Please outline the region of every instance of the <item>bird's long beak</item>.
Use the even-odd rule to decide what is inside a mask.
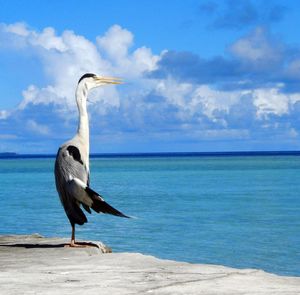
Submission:
[[[96,76],[94,79],[96,80],[97,84],[101,85],[106,84],[121,84],[123,83],[121,79],[120,78],[112,77],[108,77]]]

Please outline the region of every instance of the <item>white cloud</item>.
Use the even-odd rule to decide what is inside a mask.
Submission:
[[[291,101],[291,96],[287,95],[289,94],[280,93],[280,88],[268,88],[264,89],[257,89],[253,91],[254,104],[258,110],[256,114],[258,119],[267,118],[271,114],[279,116],[289,113],[289,105]]]
[[[209,85],[202,85],[198,86],[190,83],[179,83],[173,79],[170,78],[159,81],[156,87],[156,92],[160,95],[167,98],[168,103],[180,108],[179,117],[184,120],[187,120],[195,115],[200,117],[204,115],[214,123],[217,123],[224,127],[227,125],[226,121],[218,116],[219,112],[229,113],[231,107],[239,102],[243,96],[249,94],[251,91],[227,91],[215,90]]]
[[[136,79],[141,78],[145,71],[151,71],[155,69],[160,57],[152,53],[150,48],[144,47],[138,48],[131,53],[130,49],[133,45],[133,41],[134,37],[132,33],[118,25],[114,25],[103,36],[99,36],[96,38],[100,51],[104,53],[108,58],[111,65],[111,72],[117,75],[121,75],[128,79]]]
[[[31,33],[31,38],[29,39],[30,43],[34,46],[40,46],[47,50],[49,50],[53,49],[61,52],[65,52],[68,49],[63,39],[55,35],[55,30],[50,27],[46,27],[41,33],[37,33],[33,31]]]
[[[4,120],[8,118],[10,113],[8,111],[4,110],[0,110],[0,120]]]
[[[115,59],[118,62],[122,62],[123,58],[127,58],[129,48],[133,45],[133,34],[129,31],[125,29],[123,29],[118,25],[114,25],[103,35],[105,36],[98,36],[96,39],[98,44],[101,49],[105,51],[105,53],[111,57],[111,59]]]
[[[45,104],[56,103],[61,104],[63,103],[59,103],[59,100],[55,92],[55,88],[53,86],[49,86],[40,89],[34,85],[30,85],[27,89],[22,92],[23,98],[22,102],[19,105],[19,109],[21,110],[25,109],[28,104],[38,105],[39,104]]]
[[[48,104],[52,103],[58,106],[60,112],[68,113],[73,110],[76,111],[76,105],[74,97],[76,83],[81,75],[87,72],[93,72],[102,75],[112,75],[124,77],[125,80],[134,79],[138,84],[142,85],[148,82],[143,77],[144,71],[150,71],[154,69],[159,58],[159,56],[153,54],[149,48],[143,47],[137,48],[131,53],[130,48],[133,44],[133,34],[117,25],[112,26],[103,36],[98,36],[96,44],[79,35],[71,31],[64,31],[61,35],[57,35],[54,29],[50,27],[46,28],[41,32],[30,30],[25,24],[19,23],[9,25],[2,25],[2,31],[11,39],[16,39],[38,56],[42,62],[45,75],[53,83],[40,87],[35,85],[31,85],[23,91],[23,99],[18,106],[20,110],[25,109],[28,104]],[[101,112],[106,112],[106,108],[116,107],[120,107],[120,95],[118,90],[113,86],[96,89],[92,95],[94,102],[100,102],[102,107]],[[13,41],[10,45],[14,48],[21,50]]]
[[[160,95],[167,98],[168,103],[179,108],[178,114],[178,118],[188,122],[189,119],[196,116],[201,121],[204,114],[212,123],[216,123],[219,127],[228,128],[227,120],[224,114],[229,115],[232,108],[236,108],[238,104],[240,109],[245,109],[247,114],[248,105],[243,105],[246,96],[256,111],[256,120],[270,120],[270,114],[279,117],[290,114],[291,105],[300,101],[300,94],[288,94],[281,91],[284,85],[280,84],[267,88],[259,88],[252,90],[239,90],[225,91],[213,89],[211,85],[203,85],[199,86],[189,83],[179,83],[173,79],[169,78],[164,80],[159,81],[156,88],[156,92]],[[249,109],[248,117],[253,116]],[[275,126],[266,123],[268,127]]]
[[[249,35],[238,40],[231,46],[231,52],[236,56],[242,59],[252,62],[256,62],[277,61],[281,58],[281,47],[277,41],[271,39],[267,34],[267,32],[263,27],[258,27],[253,31]]]
[[[157,85],[155,87],[156,92],[160,95],[166,98],[169,103],[177,106],[181,108],[186,110],[189,108],[188,106],[191,95],[194,91],[194,89],[195,89],[193,85],[189,83],[179,83],[175,80],[170,78],[166,78],[168,79],[158,81]]]
[[[11,24],[7,25],[6,24],[2,24],[2,30],[5,32],[14,34],[19,36],[26,37],[30,34],[25,23],[18,22],[18,23]]]
[[[191,106],[197,106],[202,108],[204,114],[209,118],[210,118],[214,121],[216,120],[215,113],[218,112],[224,112],[228,113],[232,105],[236,104],[240,99],[244,95],[249,91],[226,91],[216,90],[212,89],[209,85],[201,85],[199,88],[198,86],[192,98]]]
[[[119,76],[125,79],[126,84],[117,87],[111,86],[96,89],[90,95],[90,99],[96,103],[92,105],[92,122],[96,122],[106,132],[113,129],[115,133],[131,130],[143,131],[151,129],[151,132],[162,134],[161,130],[179,130],[184,131],[196,139],[238,138],[242,139],[250,137],[250,132],[244,124],[239,130],[239,122],[228,118],[233,111],[241,110],[242,114],[251,118],[241,118],[248,122],[250,120],[263,121],[260,126],[267,126],[271,128],[276,125],[268,123],[272,115],[281,116],[288,114],[292,105],[300,100],[300,95],[282,93],[282,85],[246,90],[235,90],[227,91],[214,88],[211,84],[199,84],[192,82],[179,82],[170,72],[166,78],[150,79],[144,74],[158,68],[163,52],[157,55],[152,52],[150,48],[144,47],[134,48],[134,34],[118,25],[113,26],[102,36],[98,36],[94,42],[67,30],[58,35],[53,28],[49,27],[38,32],[29,28],[24,24],[18,23],[9,25],[0,25],[0,35],[11,41],[6,44],[16,50],[22,50],[25,46],[34,55],[40,59],[47,83],[41,86],[29,85],[22,93],[23,98],[16,111],[24,114],[33,107],[41,106],[46,107],[51,105],[53,111],[61,118],[74,124],[75,120],[68,120],[77,116],[77,110],[74,96],[76,84],[80,75],[89,72],[105,75]],[[263,29],[259,28],[249,35],[237,41],[231,48],[233,54],[241,59],[255,63],[266,59],[276,61],[280,56],[280,47],[274,47]],[[31,117],[27,114],[24,120],[25,124],[24,128],[34,133],[42,135],[49,135],[51,131],[41,117]],[[0,110],[0,120],[7,120],[12,112],[5,110]],[[290,128],[290,137],[298,137],[298,130]],[[299,64],[295,61],[294,66],[291,70],[298,71]],[[246,111],[249,106],[254,108],[253,114]],[[244,105],[244,97],[247,97],[247,105]]]
[[[40,124],[39,124],[35,121],[31,119],[27,121],[27,128],[34,133],[37,133],[41,135],[49,135],[50,133],[50,131],[48,127],[44,125]]]

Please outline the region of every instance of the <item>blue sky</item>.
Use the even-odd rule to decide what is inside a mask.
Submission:
[[[298,30],[300,26],[300,3],[296,1],[212,0],[204,1],[147,1],[90,1],[20,1],[16,6],[14,2],[0,0],[0,152],[11,151],[22,153],[55,153],[60,144],[74,135],[77,127],[77,112],[74,93],[78,78],[86,72],[119,76],[126,80],[127,84],[97,89],[90,94],[93,104],[89,105],[91,132],[91,152],[104,152],[224,151],[279,150],[298,150],[300,146],[300,42]]]

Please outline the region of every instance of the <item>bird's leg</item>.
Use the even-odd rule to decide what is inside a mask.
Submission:
[[[72,231],[71,240],[70,244],[66,245],[68,247],[76,247],[80,248],[95,247],[99,248],[99,245],[96,244],[91,242],[77,242],[76,244],[75,239],[75,224],[72,224]]]
[[[72,226],[72,229],[71,240],[70,244],[66,244],[65,246],[68,247],[83,247],[79,244],[76,244],[75,241],[75,224],[70,225]]]
[[[72,230],[71,241],[70,245],[71,247],[75,247],[76,243],[75,242],[75,224],[72,224]]]

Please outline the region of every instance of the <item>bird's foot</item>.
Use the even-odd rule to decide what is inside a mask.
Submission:
[[[98,244],[90,242],[76,242],[76,244],[73,240],[70,244],[66,244],[65,247],[84,248],[88,248],[93,247],[100,248]]]

